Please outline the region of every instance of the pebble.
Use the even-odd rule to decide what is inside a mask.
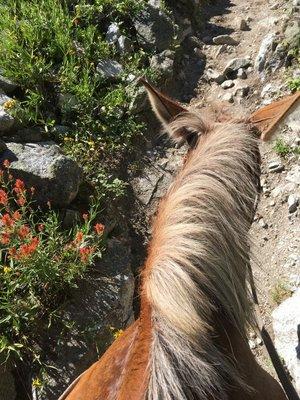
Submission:
[[[227,89],[232,87],[236,84],[232,81],[234,80],[228,80],[224,81],[221,85],[221,86],[223,89]]]
[[[232,103],[234,102],[233,94],[231,93],[227,93],[221,98],[225,101],[229,101],[227,102]]]
[[[249,30],[249,26],[246,21],[245,19],[241,19],[240,21],[239,28],[240,30],[245,31]]]
[[[275,160],[270,162],[269,161],[268,168],[270,172],[280,172],[284,170],[284,167],[280,161]]]
[[[297,210],[299,203],[299,198],[297,196],[293,195],[289,195],[288,200],[288,207],[289,213],[293,213]]]
[[[227,44],[230,45],[238,45],[239,43],[235,39],[228,35],[220,35],[213,38],[213,43],[219,45]]]
[[[240,68],[237,73],[237,78],[243,79],[247,79],[247,75],[246,71],[242,68]]]
[[[246,86],[241,86],[236,88],[234,95],[238,97],[244,97],[248,95],[250,88],[247,84]]]
[[[268,224],[261,218],[258,223],[259,223],[259,224],[262,228],[267,229],[268,228]]]

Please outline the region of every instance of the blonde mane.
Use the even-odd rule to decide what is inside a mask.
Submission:
[[[257,140],[251,133],[249,127],[242,123],[209,124],[204,122],[197,113],[190,112],[179,115],[169,126],[170,132],[181,132],[188,129],[199,134],[199,141],[160,206],[153,230],[153,236],[144,275],[142,290],[149,302],[152,310],[153,338],[149,374],[150,378],[147,400],[169,400],[206,399],[210,395],[226,400],[226,381],[239,385],[243,384],[236,368],[214,344],[214,320],[218,314],[231,321],[244,336],[247,325],[253,324],[253,316],[246,283],[249,254],[248,232],[251,222],[258,189],[257,185],[259,172]]]

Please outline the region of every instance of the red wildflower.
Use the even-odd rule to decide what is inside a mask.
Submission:
[[[18,231],[18,236],[22,239],[26,238],[30,232],[30,228],[26,225],[22,225]]]
[[[21,245],[18,252],[18,258],[24,258],[29,256],[34,253],[39,243],[39,239],[37,237],[33,237],[30,243]]]
[[[1,243],[5,245],[10,243],[10,234],[8,233],[2,233],[0,240]]]
[[[82,216],[85,221],[88,219],[88,214],[86,213],[85,212]]]
[[[92,247],[83,247],[79,249],[80,257],[81,261],[83,262],[87,262],[90,255],[94,252],[94,248]]]
[[[94,226],[95,232],[99,235],[103,234],[105,227],[104,225],[100,223],[96,223]]]
[[[10,164],[9,159],[8,161],[7,159],[3,161],[3,165],[5,168],[9,168],[10,166]]]
[[[14,222],[10,215],[7,212],[6,215],[5,213],[1,219],[1,221],[4,226],[11,227],[14,225]]]
[[[12,218],[16,221],[20,220],[21,219],[21,215],[19,211],[16,211],[12,214]]]
[[[8,197],[6,192],[5,191],[1,189],[0,192],[0,204],[5,205],[7,205],[8,201]]]
[[[16,179],[15,186],[14,184],[14,188],[13,190],[18,194],[22,194],[25,190],[25,185],[23,181],[19,179]]]
[[[80,231],[79,230],[76,234],[75,238],[75,242],[78,243],[82,242],[83,238],[83,233]]]

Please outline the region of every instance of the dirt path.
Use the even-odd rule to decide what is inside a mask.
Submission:
[[[218,15],[218,5],[211,11],[212,17],[207,21],[204,40],[206,43],[202,50],[206,57],[206,68],[218,72],[222,72],[227,64],[234,58],[248,58],[251,62],[250,68],[246,69],[244,79],[239,78],[234,80],[234,87],[225,90],[220,84],[210,81],[205,76],[200,80],[198,88],[198,96],[191,103],[196,106],[227,99],[235,104],[239,104],[246,110],[251,112],[259,106],[268,103],[289,91],[284,84],[286,71],[281,67],[270,75],[259,74],[254,64],[263,40],[274,35],[280,38],[283,27],[287,22],[288,18],[287,13],[292,4],[285,1],[248,0],[236,0],[228,3],[226,9],[222,10],[222,14]],[[269,330],[272,330],[271,323],[271,312],[282,299],[300,283],[300,238],[299,209],[289,213],[289,205],[292,201],[292,195],[296,202],[300,195],[299,186],[300,173],[299,156],[291,153],[281,158],[274,149],[275,138],[271,143],[265,143],[261,145],[262,161],[262,177],[263,193],[252,230],[254,269],[255,276],[259,291],[261,310]],[[281,138],[290,146],[290,150],[299,145],[300,128],[295,124],[290,127],[283,123],[278,129],[275,136]],[[271,372],[270,363],[262,346],[252,344],[259,359]],[[237,45],[214,45],[214,38],[219,35],[226,35],[236,40]],[[247,87],[247,94],[244,96],[234,95],[237,87]],[[278,165],[278,172],[271,172],[271,164],[274,160]],[[295,117],[300,126],[300,112]]]

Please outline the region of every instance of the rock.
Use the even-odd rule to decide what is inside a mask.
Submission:
[[[121,64],[114,60],[108,60],[101,60],[99,61],[96,69],[100,76],[104,78],[105,79],[115,79],[119,77],[123,72],[123,68]]]
[[[268,84],[264,86],[261,92],[261,98],[268,99],[272,99],[280,92],[280,88],[281,88],[279,85],[271,83],[268,83]]]
[[[287,172],[286,180],[289,182],[296,183],[294,184],[300,185],[300,166],[298,165],[294,165],[288,173]]]
[[[268,224],[261,218],[262,219],[259,219],[258,223],[263,229],[267,229],[268,228]]]
[[[6,103],[13,100],[13,99],[2,92],[0,90],[0,106],[4,106],[5,104]]]
[[[49,333],[49,340],[52,351],[49,351],[49,343],[45,345],[46,364],[53,367],[48,369],[45,377],[46,385],[41,390],[39,399],[56,400],[73,380],[92,364],[97,361],[107,348],[114,340],[113,331],[126,328],[133,320],[133,311],[134,277],[131,270],[131,255],[130,248],[125,240],[109,239],[102,259],[85,274],[85,278],[79,281],[76,288],[72,289],[68,302],[59,308],[65,322],[73,327],[69,330],[65,330],[63,336],[57,326],[53,326]]]
[[[248,85],[243,85],[245,86],[239,85],[234,92],[234,96],[240,97],[244,97],[248,95],[250,88]]]
[[[285,38],[285,42],[287,42],[290,49],[298,48],[299,47],[300,33],[300,23],[298,20],[294,20],[289,24],[285,30],[284,34]]]
[[[221,73],[217,71],[210,68],[208,68],[205,72],[206,76],[209,81],[214,81],[219,84],[220,84],[225,80],[225,76]]]
[[[6,143],[1,140],[0,141],[0,156],[1,158],[1,153],[5,151],[7,148]]]
[[[213,43],[219,45],[223,45],[225,44],[230,45],[234,45],[234,46],[239,44],[235,39],[228,35],[220,35],[213,38]]]
[[[136,178],[132,181],[132,185],[134,193],[137,198],[140,202],[146,206],[148,205],[154,196],[158,186],[160,182],[163,178],[163,171],[151,167],[144,171],[142,175]]]
[[[227,89],[232,87],[236,84],[231,80],[228,80],[224,81],[221,85],[221,86],[223,89]]]
[[[172,75],[174,62],[173,59],[167,57],[162,53],[157,55],[152,56],[152,57],[150,61],[150,67],[160,72],[161,72],[164,77],[168,77]]]
[[[270,33],[264,38],[262,42],[257,56],[254,64],[256,69],[260,72],[264,71],[264,70],[268,65],[267,60],[273,50],[274,43],[276,38],[276,36],[274,33]]]
[[[10,129],[11,129],[15,122],[15,120],[13,116],[12,116],[3,109],[0,106],[0,135],[3,135],[4,132],[9,130]]]
[[[147,95],[146,91],[144,87],[136,87],[136,90],[132,99],[129,106],[129,111],[135,114],[144,111],[147,107],[148,109],[149,105],[147,101]]]
[[[268,168],[270,172],[280,172],[284,170],[284,166],[282,164],[280,160],[274,160],[268,163]]]
[[[246,71],[242,68],[240,68],[239,70],[238,68],[237,77],[237,78],[242,79],[247,79],[247,75]]]
[[[17,390],[15,378],[13,372],[13,368],[9,368],[6,361],[1,356],[0,371],[0,386],[1,400],[15,400],[17,397]]]
[[[15,90],[18,86],[18,85],[13,82],[7,78],[6,78],[1,75],[0,76],[0,89],[2,89],[5,93],[9,94]]]
[[[249,58],[235,58],[228,62],[222,74],[229,78],[234,77],[236,77],[237,73],[238,70],[242,68],[246,68],[250,66],[251,64],[251,62]]]
[[[152,5],[148,3],[136,18],[134,22],[134,25],[137,32],[137,38],[139,43],[144,49],[149,50],[153,50],[155,49],[159,52],[169,48],[173,40],[175,34],[174,25],[171,19],[161,10],[152,6]]]
[[[30,128],[20,129],[14,134],[9,136],[9,140],[10,142],[23,143],[35,143],[40,142],[46,140],[47,136],[45,130],[39,127],[32,127]]]
[[[232,103],[234,102],[233,94],[231,93],[227,93],[221,98],[225,101],[229,101],[227,102]]]
[[[299,395],[300,393],[300,361],[299,357],[300,347],[298,335],[300,316],[300,288],[292,296],[279,305],[272,313],[274,334],[275,338],[275,345],[280,357],[282,357],[289,372],[293,379],[293,383]]]
[[[297,210],[299,203],[299,199],[298,197],[294,195],[290,195],[288,198],[288,207],[289,213],[293,213]]]
[[[1,156],[1,161],[8,159],[11,163],[10,171],[15,177],[23,180],[28,188],[35,187],[35,191],[34,198],[39,204],[44,205],[49,201],[56,207],[64,207],[74,200],[77,194],[81,180],[81,170],[77,164],[71,159],[63,155],[59,147],[53,142],[42,142],[38,144],[32,143],[23,144],[13,143],[7,143],[7,150]]]
[[[239,23],[239,29],[243,31],[248,31],[250,29],[248,24],[245,19],[241,19]]]
[[[106,37],[106,41],[110,44],[115,44],[118,40],[121,35],[120,29],[118,24],[116,23],[111,23],[108,28],[107,30]]]
[[[293,5],[296,6],[300,6],[300,0],[293,0]]]
[[[63,228],[66,229],[70,229],[80,222],[80,215],[79,211],[70,209],[65,210],[65,214],[63,220]]]
[[[130,53],[133,51],[133,45],[130,39],[127,37],[123,35],[121,35],[118,39],[116,45],[118,50],[121,54]]]

